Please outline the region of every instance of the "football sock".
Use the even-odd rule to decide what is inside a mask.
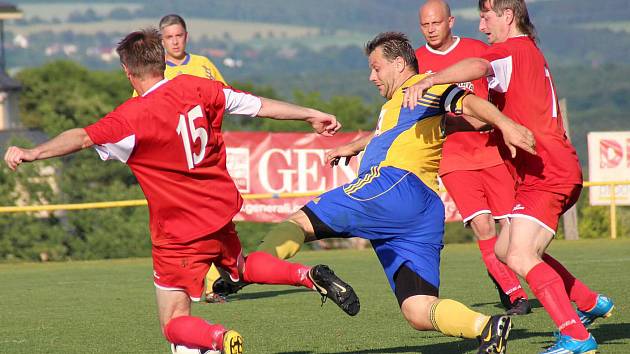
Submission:
[[[581,322],[576,312],[572,306],[564,286],[562,279],[554,269],[545,262],[541,262],[532,268],[527,274],[526,279],[532,291],[541,303],[559,329],[562,334],[567,335],[578,340],[584,340],[588,338],[589,334]]]
[[[215,281],[220,278],[220,274],[218,270],[214,264],[211,264],[211,266],[207,274],[206,275],[206,294],[211,294],[213,291],[212,287]]]
[[[478,240],[478,245],[481,252],[483,261],[485,264],[488,271],[498,284],[503,292],[509,296],[512,303],[519,298],[527,299],[528,297],[526,293],[522,287],[518,278],[514,272],[497,258],[493,248],[498,240],[496,236],[486,240]]]
[[[293,257],[300,249],[303,244],[305,239],[303,230],[297,225],[291,222],[285,221],[274,226],[263,239],[257,250],[265,252],[274,256],[280,259],[287,259]]]
[[[223,335],[227,330],[221,325],[213,325],[200,318],[191,316],[182,316],[171,319],[164,328],[164,334],[167,340],[172,343],[183,345],[189,348],[209,349],[218,350],[222,350],[223,342]]]
[[[483,329],[490,317],[480,313],[473,311],[466,306],[456,301],[448,299],[440,299],[431,306],[430,313],[430,319],[435,329],[444,334],[450,336],[468,338],[476,338],[481,335]]]
[[[285,285],[302,286],[313,289],[314,285],[308,276],[309,269],[311,268],[301,264],[288,262],[277,258],[267,253],[261,251],[257,251],[252,253],[245,258],[245,268],[243,274],[243,281],[251,283]]]
[[[548,254],[544,254],[542,258],[544,262],[553,268],[558,274],[561,277],[570,300],[574,302],[579,310],[583,311],[587,311],[593,308],[597,301],[598,294],[590,289],[586,285],[576,278],[558,261]]]

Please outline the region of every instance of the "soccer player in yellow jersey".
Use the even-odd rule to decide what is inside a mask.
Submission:
[[[178,14],[165,15],[160,21],[159,26],[162,38],[162,43],[165,49],[166,53],[165,57],[166,61],[165,78],[170,79],[181,74],[187,74],[199,77],[205,77],[222,82],[226,85],[226,82],[217,68],[209,59],[203,56],[191,54],[186,51],[186,47],[188,38],[188,34],[185,22]]]
[[[402,107],[404,91],[427,75],[419,75],[414,50],[404,34],[393,32],[380,33],[365,46],[371,72],[369,79],[388,100],[382,107],[376,129],[373,135],[330,151],[326,157],[333,162],[342,157],[350,157],[364,151],[357,178],[349,183],[331,190],[319,196],[271,230],[259,249],[281,258],[291,257],[304,242],[333,237],[341,238],[358,237],[370,240],[399,304],[403,316],[414,329],[438,331],[446,335],[480,340],[479,353],[505,354],[506,342],[511,326],[510,317],[504,315],[488,316],[472,310],[458,301],[439,298],[439,268],[444,229],[444,207],[437,193],[437,176],[443,140],[443,118],[446,112],[466,115],[483,120],[501,130],[506,144],[514,155],[519,148],[533,154],[535,144],[532,133],[502,114],[490,103],[455,85],[434,86],[423,94],[414,110]],[[463,119],[454,117],[454,127]]]
[[[186,50],[188,35],[186,24],[184,20],[181,16],[174,14],[163,16],[159,23],[159,28],[165,53],[166,68],[164,72],[164,77],[169,80],[181,74],[185,74],[212,79],[227,84],[217,67],[206,57],[189,53]],[[138,96],[134,90],[133,97]]]

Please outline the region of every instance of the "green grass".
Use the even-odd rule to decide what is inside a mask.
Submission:
[[[169,353],[167,344],[159,334],[149,258],[125,260],[34,264],[0,264],[0,353]],[[239,330],[245,336],[247,353],[320,354],[347,353],[475,353],[475,341],[444,337],[435,333],[414,331],[404,322],[377,260],[371,250],[350,251],[304,252],[295,259],[308,264],[325,263],[332,265],[341,276],[351,282],[361,297],[362,311],[357,317],[351,319],[329,302],[320,308],[318,296],[311,292],[291,287],[251,286],[239,293],[231,303],[217,305],[197,304],[193,307],[194,314]],[[630,353],[630,240],[603,240],[555,241],[551,251],[587,284],[613,297],[617,305],[613,317],[595,324],[591,331],[601,344],[601,353]],[[457,299],[484,313],[499,313],[496,293],[486,276],[475,244],[447,245],[443,255],[441,296]],[[516,318],[509,346],[509,353],[536,353],[551,343],[552,322],[541,308],[536,307],[532,315]]]

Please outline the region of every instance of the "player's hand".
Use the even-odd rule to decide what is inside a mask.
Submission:
[[[331,136],[335,135],[338,130],[341,129],[341,123],[339,123],[334,115],[329,114],[315,110],[313,109],[314,113],[310,118],[306,119],[317,133],[326,136]]]
[[[337,166],[339,163],[342,157],[345,157],[345,166],[349,165],[351,157],[355,156],[359,153],[355,151],[347,145],[345,145],[329,150],[326,154],[326,162],[333,166]]]
[[[36,159],[36,155],[34,151],[29,149],[24,149],[14,146],[10,146],[4,156],[5,162],[10,169],[15,171],[16,169],[21,163],[26,162],[34,161]]]
[[[403,101],[403,107],[413,110],[424,93],[424,92],[434,85],[431,76],[428,76],[411,86],[405,89]]]
[[[509,149],[513,159],[516,155],[517,148],[523,149],[525,151],[534,155],[536,155],[536,142],[533,133],[525,127],[516,123],[512,120],[506,119],[504,125],[500,129],[502,133],[505,144]]]

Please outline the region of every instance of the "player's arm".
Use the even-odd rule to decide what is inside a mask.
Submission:
[[[485,131],[491,130],[492,126],[486,123],[475,118],[464,115],[445,115],[444,120],[444,131],[446,135],[458,132]]]
[[[493,68],[488,60],[481,58],[467,58],[443,70],[431,75],[427,76],[415,84],[409,87],[405,91],[403,101],[403,106],[412,109],[416,106],[418,101],[426,90],[435,85],[462,82],[469,82],[483,77],[493,75]]]
[[[54,138],[31,149],[27,149],[14,146],[9,147],[4,157],[6,163],[10,169],[14,170],[22,163],[45,159],[53,157],[62,156],[75,152],[82,149],[90,147],[94,144],[86,132],[83,128],[76,128],[65,131]]]
[[[493,104],[474,95],[470,94],[462,98],[462,113],[470,116],[495,127],[501,131],[505,142],[511,152],[512,157],[515,157],[517,148],[522,149],[532,154],[536,154],[535,147],[535,139],[533,134],[530,130],[514,121],[501,113]]]
[[[256,116],[269,118],[279,120],[301,120],[310,123],[314,130],[318,133],[327,136],[332,136],[341,128],[341,124],[337,121],[335,116],[310,108],[304,107],[281,101],[261,97],[261,107]]]
[[[349,164],[351,157],[358,155],[362,151],[364,150],[374,136],[374,132],[366,136],[358,139],[351,142],[328,151],[326,155],[326,161],[333,166],[337,165],[342,157],[346,157],[345,161],[345,165]]]

